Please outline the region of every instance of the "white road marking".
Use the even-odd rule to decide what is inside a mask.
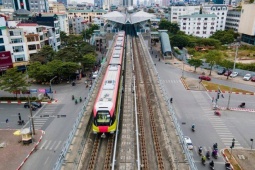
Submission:
[[[46,151],[50,145],[52,141],[50,140],[45,148]]]
[[[57,150],[58,147],[62,141],[59,141],[55,148],[53,149],[56,150]]]
[[[47,141],[46,139],[42,145],[41,145],[40,149],[42,149],[47,142]]]

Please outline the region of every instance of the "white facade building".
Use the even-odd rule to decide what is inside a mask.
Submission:
[[[169,21],[173,23],[178,23],[179,17],[180,16],[186,15],[190,15],[196,13],[194,14],[199,14],[200,10],[200,6],[170,6],[169,15]]]
[[[180,30],[185,32],[185,33],[189,35],[193,35],[198,37],[207,38],[211,36],[212,34],[216,32],[216,26],[217,16],[214,14],[191,14],[193,15],[188,15],[180,16],[178,25],[180,26]]]
[[[74,17],[74,18],[69,20],[71,25],[72,25],[72,34],[80,34],[83,30],[87,29],[87,24],[88,20],[87,22],[83,17]]]
[[[225,29],[231,29],[235,31],[236,32],[238,31],[240,19],[241,13],[241,8],[240,10],[238,9],[231,9],[233,10],[228,10],[227,15]]]
[[[228,9],[226,5],[216,4],[214,5],[207,5],[203,7],[202,12],[204,14],[215,14],[217,17],[216,30],[224,30],[225,28],[226,21]]]

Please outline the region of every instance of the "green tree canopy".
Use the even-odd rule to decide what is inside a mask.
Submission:
[[[235,37],[236,35],[233,30],[223,30],[225,31],[220,30],[218,31],[217,31],[209,38],[213,38],[218,40],[223,44],[228,44],[234,42]]]
[[[189,39],[184,35],[178,35],[178,34],[170,38],[171,42],[171,45],[174,46],[179,47],[177,48],[181,49],[186,46],[188,45],[189,41]]]
[[[62,45],[66,45],[68,37],[66,33],[64,31],[60,31],[60,35],[61,43]]]
[[[159,24],[159,29],[169,30],[167,31],[171,34],[177,34],[177,33],[180,29],[178,25],[179,24],[173,23],[172,23],[164,19],[160,21]]]
[[[195,69],[194,72],[196,72],[197,67],[201,66],[203,62],[202,60],[198,59],[189,59],[188,62],[192,67],[193,65]]]
[[[96,57],[94,53],[89,53],[85,55],[84,55],[82,60],[81,63],[82,63],[84,67],[88,67],[93,66],[96,62]]]
[[[214,50],[209,51],[208,53],[204,54],[204,58],[205,58],[207,63],[209,63],[209,64],[211,68],[210,67],[210,71],[209,75],[211,75],[212,67],[217,64],[219,64],[222,59],[222,55],[223,56],[221,52]]]
[[[0,89],[11,93],[19,91],[27,91],[27,87],[29,86],[28,81],[27,83],[25,74],[22,73],[17,71],[17,68],[11,68],[6,71],[6,74],[3,75],[0,80]],[[17,98],[17,93],[16,96]]]
[[[46,63],[53,60],[55,55],[55,51],[53,50],[51,46],[47,45],[46,45],[42,47],[38,53],[31,57],[30,61],[33,62],[38,61],[42,63]]]
[[[99,28],[99,26],[95,24],[93,24],[87,29],[82,31],[81,34],[84,39],[87,38],[85,39],[90,39],[94,31],[94,30],[98,30]]]

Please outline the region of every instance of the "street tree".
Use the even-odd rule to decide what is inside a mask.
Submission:
[[[60,60],[64,62],[75,62],[79,61],[77,59],[79,55],[78,49],[76,47],[68,46],[64,48],[59,50],[56,54],[55,59]]]
[[[53,60],[55,55],[55,52],[51,46],[47,45],[46,45],[42,47],[38,53],[31,57],[30,61],[33,62],[38,61],[44,64],[48,62]]]
[[[178,25],[179,24],[173,23],[172,23],[164,19],[165,20],[161,20],[159,23],[159,29],[163,29],[168,30],[169,33],[172,34],[177,34],[177,33],[180,29]]]
[[[99,26],[95,24],[93,24],[89,26],[89,28],[84,31],[81,32],[83,33],[81,33],[84,38],[85,38],[86,35],[86,39],[90,39],[92,35],[94,32],[94,30],[98,30],[99,28]]]
[[[202,65],[203,61],[199,59],[190,59],[188,60],[188,64],[190,64],[192,66],[194,66],[194,72],[196,72],[197,67],[200,67]]]
[[[62,45],[66,45],[67,43],[68,36],[67,35],[64,31],[60,31],[60,35],[61,43]]]
[[[188,45],[189,41],[189,39],[184,35],[174,35],[174,36],[170,38],[171,42],[171,45],[174,46],[179,47],[177,48],[181,49],[186,46]]]
[[[27,81],[26,80],[26,75],[22,73],[17,71],[17,68],[11,68],[6,71],[6,75],[5,73],[0,79],[0,89],[8,92],[11,93],[15,92],[19,92],[19,91],[23,92],[27,91],[27,87],[29,87],[29,85]],[[15,93],[16,95],[17,98],[17,93]]]
[[[86,67],[89,68],[87,67],[92,67],[96,62],[96,55],[93,53],[89,53],[85,55],[84,54],[82,61],[81,62],[84,68]]]
[[[234,31],[232,30],[227,30],[221,31],[223,30],[219,30],[215,32],[210,38],[213,38],[218,40],[223,44],[228,44],[234,42],[235,37],[236,35]]]
[[[208,53],[204,54],[204,59],[205,57],[207,64],[208,62],[210,67],[210,71],[209,75],[211,75],[212,67],[217,64],[219,64],[222,59],[222,55],[223,56],[221,52],[214,50],[209,51]]]

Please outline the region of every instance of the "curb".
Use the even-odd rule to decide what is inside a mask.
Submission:
[[[182,76],[181,78],[180,78],[182,83],[184,86],[186,90],[190,90],[187,85],[184,79],[183,78]]]
[[[236,111],[250,112],[255,112],[255,109],[249,109],[235,108],[229,108],[229,110]],[[227,108],[225,107],[217,107],[221,110],[227,110]]]
[[[27,102],[17,101],[0,101],[0,105],[1,103],[4,104],[23,104]],[[49,104],[58,102],[58,100],[56,99],[52,100],[54,101],[42,102],[41,103],[45,104]]]
[[[28,159],[34,151],[36,151],[37,146],[38,146],[41,141],[43,136],[45,133],[45,132],[41,130],[42,134],[39,140],[34,147],[26,157],[20,165],[16,170],[20,170],[24,164]]]
[[[255,95],[255,93],[242,93],[236,92],[232,92],[232,94],[236,94],[247,95]],[[218,92],[218,90],[207,90],[207,92]],[[221,93],[231,93],[228,91],[221,91]]]
[[[222,149],[221,152],[225,160],[226,161],[230,163],[231,167],[232,170],[234,170],[233,166],[232,165],[227,157],[224,152],[225,149]],[[235,160],[239,168],[242,170],[242,168],[238,163],[235,158],[236,157],[233,157]]]

